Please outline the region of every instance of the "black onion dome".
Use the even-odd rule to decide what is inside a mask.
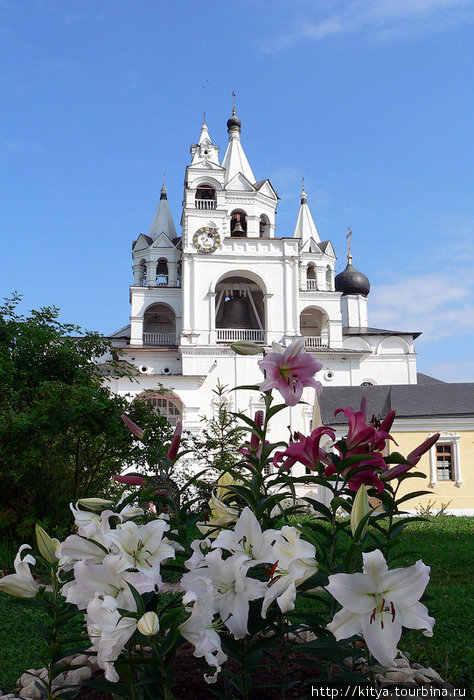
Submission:
[[[228,119],[227,124],[227,129],[229,130],[235,128],[241,129],[241,121],[236,115],[235,111],[234,109],[232,116]]]
[[[368,279],[365,275],[354,268],[350,262],[344,270],[335,276],[335,287],[336,291],[342,292],[343,295],[356,294],[367,296],[370,291],[370,283]]]

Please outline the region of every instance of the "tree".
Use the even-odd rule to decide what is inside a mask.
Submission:
[[[133,376],[134,368],[121,360],[108,340],[96,333],[84,332],[77,325],[60,322],[57,307],[47,307],[31,311],[27,317],[17,313],[18,295],[14,294],[0,307],[0,535],[22,540],[30,535],[37,521],[49,531],[61,534],[69,527],[68,502],[87,496],[108,496],[115,487],[111,477],[122,470],[127,463],[141,462],[141,448],[138,441],[123,425],[121,414],[131,410],[126,398],[112,395],[103,378],[110,373]],[[151,426],[157,439],[170,431],[165,420],[154,415],[151,408],[140,401],[140,406],[132,407],[130,414]]]

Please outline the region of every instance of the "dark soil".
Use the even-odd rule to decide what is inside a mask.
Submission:
[[[215,690],[230,700],[234,697],[227,686],[225,675],[221,673],[216,684],[210,685],[204,681],[204,673],[208,673],[211,669],[204,661],[193,656],[194,647],[190,644],[186,644],[178,649],[174,665],[174,676],[176,683],[172,690],[175,700],[211,700],[214,696],[211,690]],[[294,689],[286,690],[284,698],[290,700],[301,700],[311,697],[311,689],[303,684],[312,680],[316,681],[315,670],[303,666],[295,661],[288,664],[288,677],[295,685]],[[269,686],[276,681],[276,671],[270,666],[265,666],[252,673],[253,685],[258,686],[250,696],[254,700],[276,700],[280,698],[279,691],[273,687],[260,687]],[[90,688],[83,688],[77,696],[75,700],[112,700],[112,694]],[[228,661],[224,668],[238,673],[238,669]]]

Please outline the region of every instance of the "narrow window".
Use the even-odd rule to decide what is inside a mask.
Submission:
[[[438,481],[449,480],[453,480],[453,452],[451,444],[438,444],[436,447],[436,455],[437,477]]]

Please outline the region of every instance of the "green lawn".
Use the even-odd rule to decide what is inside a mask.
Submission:
[[[457,688],[472,682],[472,631],[474,627],[473,605],[474,591],[473,561],[474,557],[474,518],[445,517],[431,518],[425,523],[414,523],[407,528],[403,546],[417,552],[416,558],[420,558],[431,567],[431,579],[427,592],[430,598],[425,600],[431,615],[437,619],[433,638],[426,638],[419,632],[409,632],[404,635],[399,646],[410,655],[411,659],[432,667]],[[0,687],[5,692],[11,691],[17,679],[26,669],[38,665],[34,655],[40,652],[42,643],[34,627],[35,610],[15,604],[11,597],[0,593],[0,633],[1,637],[0,672]],[[0,568],[11,568],[14,551],[10,548],[0,545]],[[399,560],[398,565],[412,564],[414,557],[407,557],[405,561]]]

